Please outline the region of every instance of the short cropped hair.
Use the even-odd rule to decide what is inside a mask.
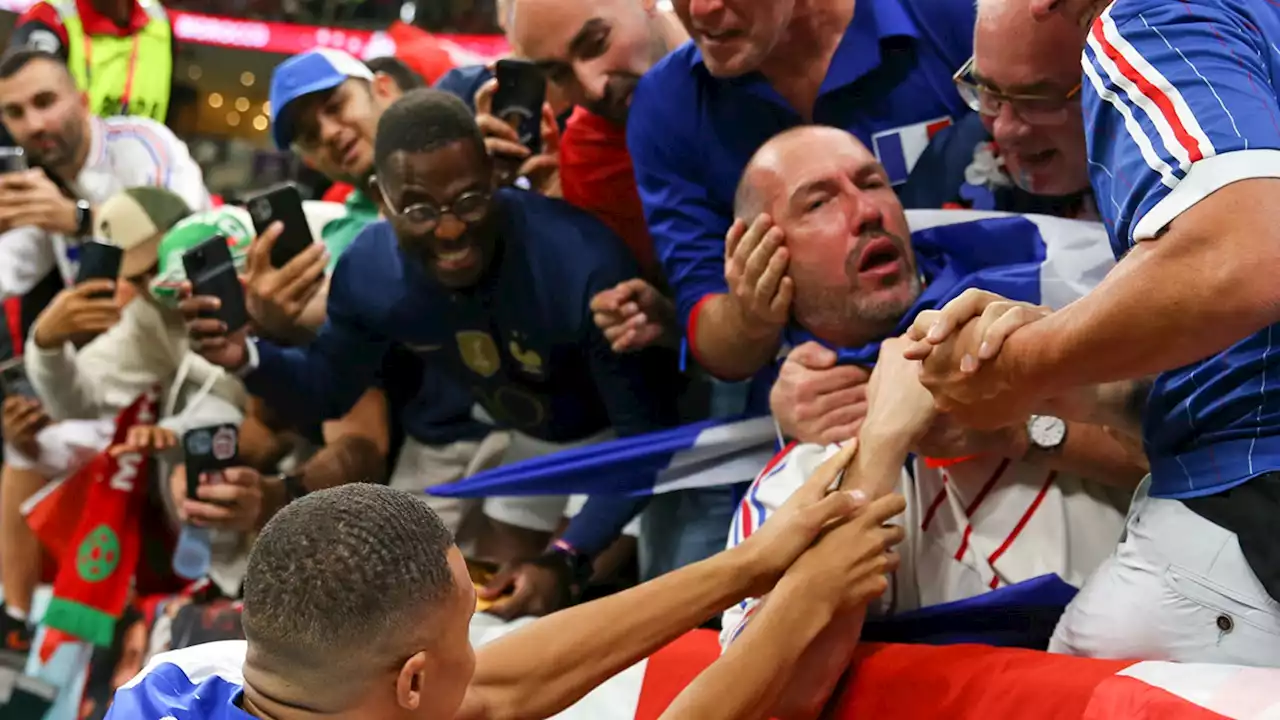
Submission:
[[[415,635],[410,629],[423,627],[433,606],[439,606],[456,588],[448,557],[454,538],[428,505],[409,494],[376,484],[353,483],[308,495],[286,506],[268,522],[251,551],[244,583],[243,628],[253,657],[279,676],[315,693],[340,692],[347,680],[359,681],[376,669],[423,649],[404,647]]]
[[[387,160],[398,152],[428,152],[460,141],[472,143],[486,158],[483,136],[471,112],[463,102],[451,93],[424,87],[407,93],[384,112],[378,124],[375,143],[375,165],[380,171],[385,169]]]
[[[0,79],[9,79],[33,62],[40,61],[47,61],[55,64],[64,69],[70,78],[70,72],[67,68],[66,62],[59,56],[46,50],[22,46],[6,52],[0,60]]]
[[[426,81],[407,64],[400,59],[390,56],[369,59],[365,64],[375,74],[381,73],[390,76],[402,93],[426,87]]]

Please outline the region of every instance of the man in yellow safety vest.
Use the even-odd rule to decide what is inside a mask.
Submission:
[[[172,28],[168,17],[158,0],[42,0],[19,16],[9,47],[28,47],[46,51],[64,58],[79,88],[88,93],[91,111],[98,116],[135,115],[165,122],[168,115],[172,90],[174,57]]]

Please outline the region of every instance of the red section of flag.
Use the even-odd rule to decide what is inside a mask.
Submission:
[[[656,720],[674,700],[684,688],[688,686],[704,668],[711,664],[720,655],[717,635],[714,631],[696,630],[683,636],[651,656],[646,667],[643,683],[635,715],[636,720]]]
[[[952,120],[949,118],[945,118],[934,122],[926,126],[927,136],[931,139],[939,132],[952,124]]]
[[[1227,716],[1216,713],[1158,687],[1129,676],[1113,676],[1100,683],[1094,694],[1092,701],[1081,716],[1081,720],[1230,720]]]

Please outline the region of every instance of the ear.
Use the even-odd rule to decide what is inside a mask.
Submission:
[[[386,73],[379,72],[374,75],[372,83],[373,93],[383,106],[388,106],[403,94],[399,87],[391,76]]]
[[[417,710],[422,704],[426,690],[431,663],[425,651],[419,651],[405,661],[398,674],[396,684],[396,701],[398,706],[407,711]]]

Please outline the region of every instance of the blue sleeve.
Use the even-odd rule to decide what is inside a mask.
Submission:
[[[1197,0],[1129,0],[1107,8],[1089,31],[1083,61],[1085,122],[1090,131],[1090,171],[1100,210],[1119,253],[1135,242],[1155,238],[1177,216],[1225,185],[1248,178],[1280,177],[1280,108],[1277,103],[1274,75],[1279,53],[1267,37],[1280,38],[1280,17],[1263,3]]]
[[[702,176],[693,144],[697,139],[682,135],[679,127],[673,127],[673,119],[692,116],[692,106],[664,97],[663,72],[651,72],[643,78],[635,90],[627,125],[628,146],[632,159],[640,196],[656,252],[675,295],[680,325],[687,329],[693,309],[705,296],[728,292],[724,276],[724,237],[732,222],[732,208],[713,202],[699,180]]]
[[[619,495],[593,495],[587,501],[580,512],[572,519],[562,536],[563,540],[578,552],[593,558],[609,547],[631,520],[642,512],[649,502],[649,497],[631,497]]]
[[[356,277],[363,268],[354,267],[348,254],[340,261],[332,277],[328,300],[327,320],[314,341],[304,348],[283,348],[265,341],[258,341],[259,366],[244,378],[247,389],[281,412],[285,419],[300,426],[341,417],[347,413],[359,398],[375,381],[390,342],[361,322],[359,286],[377,286],[366,278]]]

